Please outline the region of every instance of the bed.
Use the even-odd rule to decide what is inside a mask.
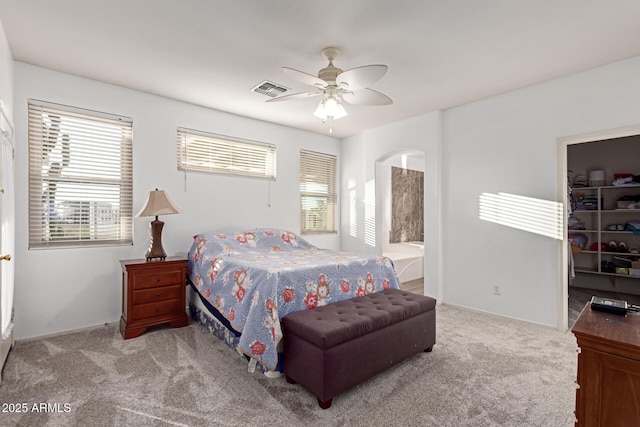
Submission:
[[[193,318],[211,329],[215,334],[248,358],[259,363],[268,372],[280,371],[281,354],[278,349],[283,336],[280,320],[288,314],[389,289],[399,289],[399,283],[390,258],[375,256],[363,256],[317,248],[296,234],[288,231],[261,228],[247,231],[210,232],[196,235],[189,253],[187,271],[188,281],[201,301],[190,301],[190,313]]]

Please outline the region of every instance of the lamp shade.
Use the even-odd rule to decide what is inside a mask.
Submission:
[[[167,195],[165,191],[157,189],[149,192],[147,199],[143,207],[135,216],[140,217],[155,216],[173,214],[179,214],[183,212],[175,206]]]

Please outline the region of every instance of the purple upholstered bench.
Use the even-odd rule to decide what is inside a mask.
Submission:
[[[324,409],[331,407],[333,397],[413,355],[425,351],[430,351],[435,343],[436,299],[400,290],[392,289],[291,314],[283,317],[284,341],[283,369],[288,383],[298,383],[318,398],[319,405]]]

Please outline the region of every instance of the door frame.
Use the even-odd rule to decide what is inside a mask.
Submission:
[[[558,283],[559,283],[557,296],[558,300],[558,317],[557,321],[558,329],[562,331],[568,331],[568,289],[569,283],[568,272],[568,250],[566,237],[568,233],[568,221],[566,208],[569,202],[567,195],[567,177],[568,173],[567,156],[567,150],[568,146],[578,144],[611,139],[640,135],[640,124],[619,128],[596,131],[587,133],[561,137],[557,139],[557,150],[558,165],[557,188],[558,199],[564,207],[563,214],[563,238],[558,241]]]
[[[8,134],[12,145],[11,156],[10,162],[14,165],[14,157],[15,143],[13,142],[14,134],[14,127],[6,113],[3,107],[2,101],[0,99],[0,164],[4,163],[4,133]],[[13,325],[12,327],[14,306],[12,301],[12,307],[10,315],[9,332],[0,330],[0,383],[2,379],[2,370],[6,361],[9,352],[14,344]],[[4,286],[8,286],[2,279],[2,274],[0,274],[0,317],[3,313],[2,298]],[[7,267],[3,264],[11,262],[13,264],[8,264],[9,268],[15,269],[14,261],[10,258],[7,260],[1,260],[0,271]],[[4,187],[2,190],[2,199],[5,197],[14,197],[14,183],[9,192],[5,192]],[[4,211],[4,199],[0,201],[0,222],[4,221],[4,215],[7,215]],[[12,212],[14,222],[13,226],[8,233],[14,233],[10,240],[15,239],[15,214]],[[15,247],[11,247],[8,253],[0,253],[0,255],[7,255],[14,256]],[[5,185],[4,179],[0,179],[0,187]],[[10,170],[15,174],[15,169],[13,165]],[[12,291],[14,301],[15,292]],[[15,206],[15,200],[11,204]],[[3,252],[6,248],[0,248]],[[10,284],[14,288],[14,282]],[[10,180],[13,181],[13,175]]]

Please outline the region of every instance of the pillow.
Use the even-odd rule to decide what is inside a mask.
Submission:
[[[244,231],[221,231],[205,233],[195,236],[195,240],[200,240],[205,244],[210,254],[230,255],[236,253],[263,252],[300,250],[316,249],[317,248],[293,232],[285,230],[261,228]]]

